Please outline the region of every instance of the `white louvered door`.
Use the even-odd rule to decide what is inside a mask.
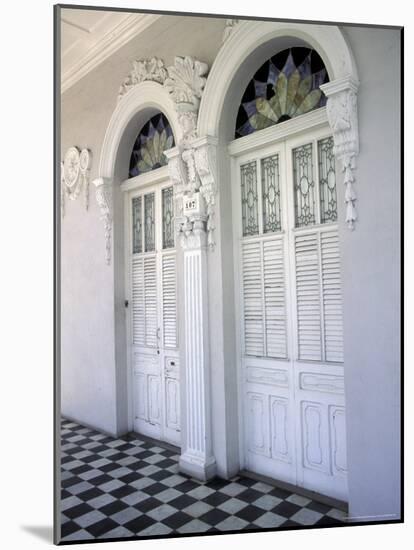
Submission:
[[[179,357],[177,325],[176,264],[176,256],[174,244],[172,186],[167,182],[158,186],[148,187],[141,191],[133,191],[128,195],[129,230],[130,238],[128,242],[129,252],[128,266],[130,293],[129,313],[131,342],[130,360],[131,368],[133,429],[140,433],[178,445],[180,441]]]
[[[347,500],[347,491],[343,362],[343,339],[341,277],[336,205],[335,170],[331,139],[326,129],[319,129],[260,149],[240,154],[233,164],[233,196],[235,233],[238,237],[235,250],[239,263],[236,285],[240,340],[240,388],[243,425],[244,469],[287,482],[343,500]]]

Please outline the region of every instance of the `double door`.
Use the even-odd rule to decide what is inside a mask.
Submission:
[[[233,193],[235,242],[235,252],[239,265],[236,283],[240,344],[240,400],[244,465],[245,469],[343,500],[347,500],[347,480],[343,364],[342,302],[335,171],[332,138],[324,128],[240,155],[233,163]]]
[[[130,334],[130,362],[132,386],[133,431],[180,446],[180,377],[177,323],[176,258],[174,235],[173,187],[168,180],[157,185],[129,193],[128,200],[130,242],[128,260],[128,272],[131,304],[129,308]]]

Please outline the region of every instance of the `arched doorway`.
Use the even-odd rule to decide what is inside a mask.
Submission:
[[[329,201],[336,206],[343,197],[341,188],[336,198],[336,165],[332,132],[324,103],[314,102],[311,109],[299,110],[295,118],[287,107],[286,96],[276,124],[271,126],[264,124],[262,115],[269,114],[269,100],[262,88],[260,99],[266,99],[256,110],[256,131],[234,140],[234,133],[254,114],[247,109],[244,122],[238,119],[238,111],[249,83],[267,60],[281,52],[299,48],[307,48],[319,54],[331,82],[343,78],[356,78],[354,61],[338,28],[323,29],[291,24],[255,23],[240,23],[218,56],[210,74],[200,109],[199,133],[219,137],[218,157],[221,212],[232,212],[232,270],[235,282],[235,347],[238,355],[232,379],[233,384],[238,385],[239,459],[240,467],[347,501],[347,477],[342,315],[340,288],[339,238],[337,220],[343,214],[342,205],[333,210],[326,207]],[[276,85],[276,79],[261,81],[258,77],[252,87]],[[230,180],[232,188],[231,198],[222,188]],[[318,81],[313,74],[315,90],[327,80]],[[310,189],[315,195],[309,200]]]
[[[168,214],[168,235],[159,231],[162,216],[166,206],[171,204],[171,185],[162,152],[181,139],[182,135],[173,103],[162,85],[153,81],[145,81],[136,85],[120,98],[110,120],[105,136],[101,153],[99,169],[101,176],[96,184],[104,187],[109,211],[106,235],[108,269],[112,269],[114,284],[114,324],[117,415],[123,431],[137,430],[143,434],[180,445],[179,365],[176,301],[176,271],[175,244],[171,240],[173,224],[173,211]],[[140,246],[137,239],[139,218],[152,212],[152,233],[143,226]]]
[[[169,178],[164,151],[174,147],[174,137],[168,120],[163,113],[156,113],[140,128],[131,153],[128,179],[120,185],[125,194],[126,246],[126,294],[130,303],[128,309],[128,334],[133,430],[139,433],[180,446],[180,381],[177,309],[177,279],[174,216],[173,186]]]

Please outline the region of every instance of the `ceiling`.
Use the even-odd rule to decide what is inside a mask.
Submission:
[[[159,15],[121,12],[102,10],[70,9],[61,9],[61,92],[65,91],[137,34],[152,24],[160,17]]]

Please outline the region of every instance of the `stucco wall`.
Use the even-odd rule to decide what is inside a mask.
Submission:
[[[400,187],[400,68],[399,31],[362,28],[345,28],[355,58],[361,83],[358,98],[360,152],[356,174],[357,205],[359,218],[354,233],[342,226],[341,233],[344,272],[343,279],[344,290],[345,352],[348,462],[352,467],[349,477],[350,512],[353,517],[399,515],[400,501],[399,483],[400,469],[400,402],[399,398],[400,380]]]
[[[399,348],[399,190],[399,34],[397,30],[346,28],[345,32],[355,57],[361,82],[358,99],[360,142],[356,186],[359,218],[354,233],[341,224],[344,301],[346,388],[350,511],[352,516],[399,514]],[[103,226],[91,186],[90,209],[85,212],[81,196],[76,202],[68,202],[62,230],[62,414],[111,433],[118,433],[126,430],[125,383],[125,366],[116,362],[114,315],[122,316],[122,293],[119,289],[114,303],[114,268],[105,264]],[[224,21],[200,18],[189,19],[169,16],[162,19],[124,47],[65,93],[62,98],[62,153],[71,145],[91,148],[94,155],[91,179],[99,175],[97,169],[104,134],[115,106],[119,85],[129,70],[131,59],[158,56],[171,65],[175,55],[191,55],[211,65],[220,46]],[[235,377],[236,363],[227,360],[234,354],[234,340],[228,329],[233,319],[232,282],[228,276],[232,269],[231,247],[227,241],[209,258],[212,377],[213,438],[220,474],[225,475],[237,469],[237,427],[229,418],[237,418],[234,386],[230,380]],[[231,230],[230,195],[222,195],[216,206],[223,211],[217,220],[217,236]]]

